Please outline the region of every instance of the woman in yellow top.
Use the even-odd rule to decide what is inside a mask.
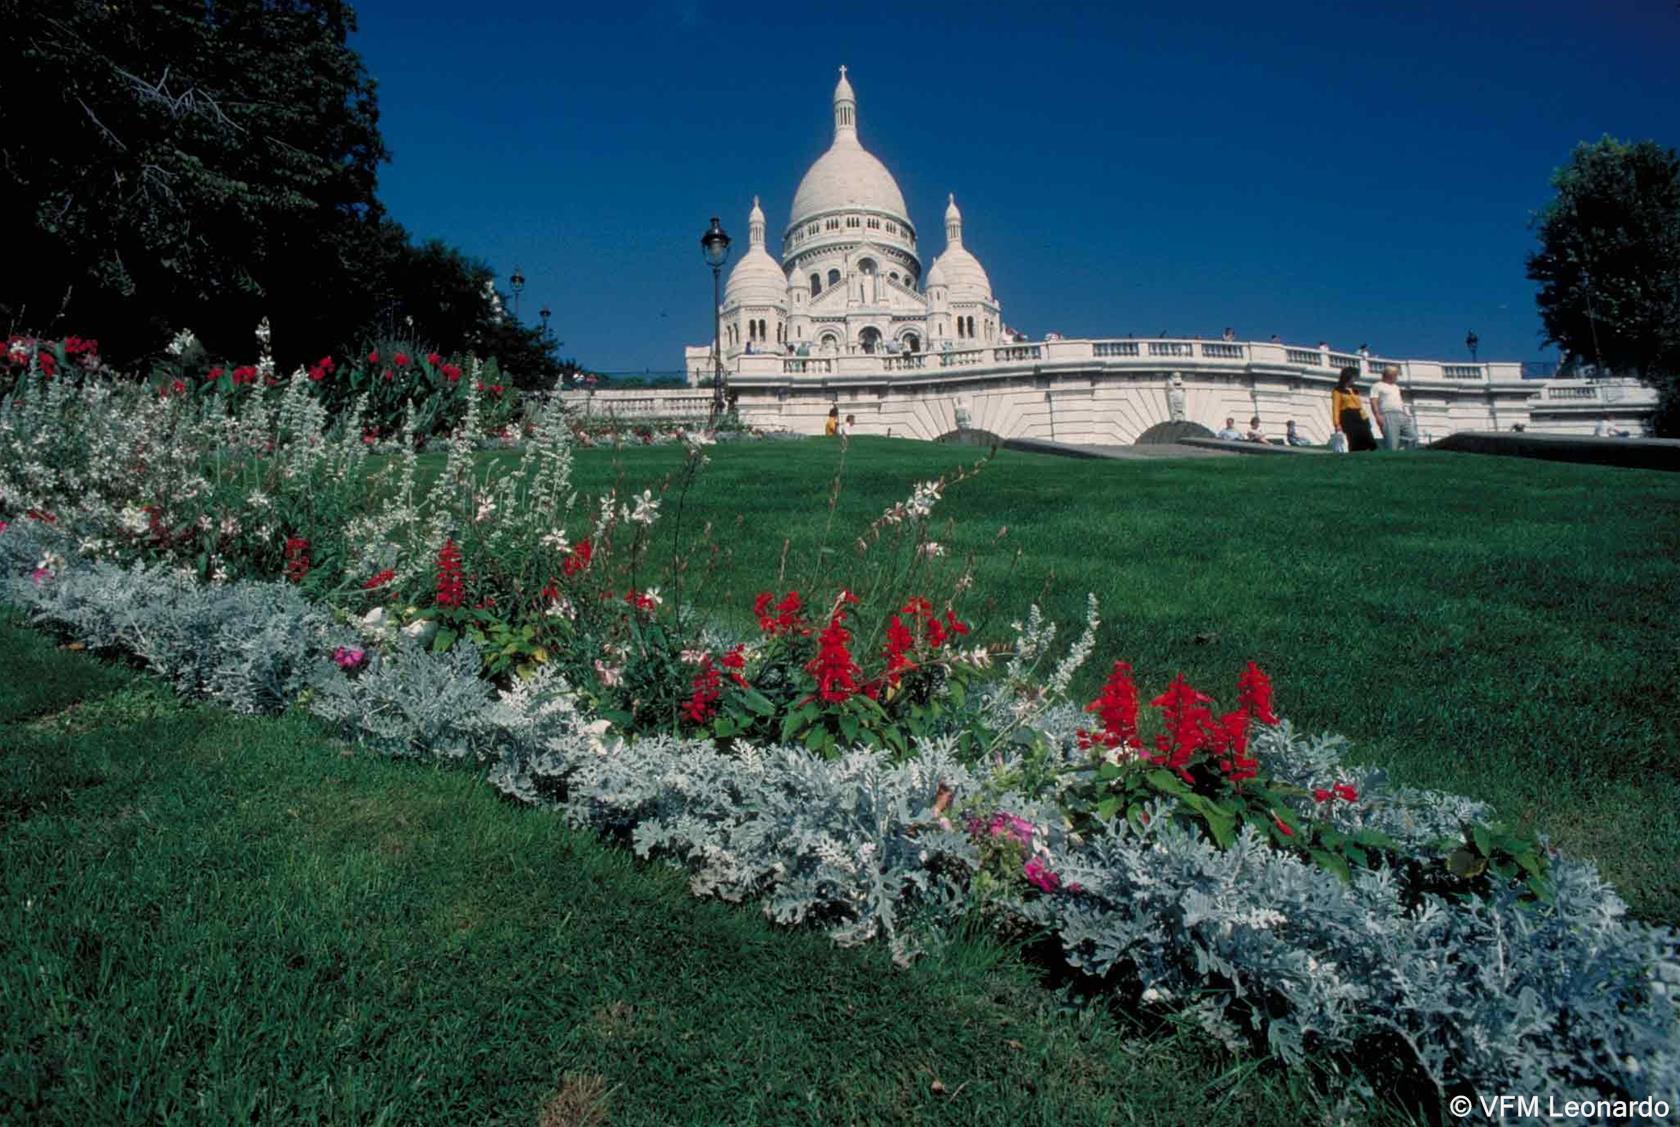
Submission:
[[[1355,385],[1359,369],[1350,366],[1341,370],[1338,382],[1332,393],[1331,411],[1334,431],[1344,434],[1349,452],[1376,450],[1376,442],[1359,393]]]
[[[832,406],[826,419],[824,432],[825,436],[833,437],[837,435],[839,427],[839,414],[837,406]]]

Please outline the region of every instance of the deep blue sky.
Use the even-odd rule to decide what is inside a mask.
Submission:
[[[1549,198],[1548,178],[1577,141],[1606,134],[1680,146],[1680,6],[1673,0],[1267,4],[1101,4],[719,4],[688,0],[607,4],[361,0],[356,44],[378,82],[384,130],[395,159],[383,172],[381,193],[394,216],[419,235],[439,236],[490,262],[504,280],[517,263],[529,279],[522,304],[527,321],[547,301],[565,354],[605,370],[679,367],[681,345],[709,340],[710,281],[696,241],[714,212],[744,248],[751,195],[762,195],[774,253],[798,179],[831,139],[830,97],[838,64],[847,63],[857,91],[862,140],[899,179],[928,260],[943,246],[940,218],[947,190],[964,207],[967,243],[988,269],[1008,323],[1034,336],[1198,333],[1317,342],[1399,356],[1461,356],[1466,329],[1478,331],[1483,359],[1543,357],[1524,256],[1532,246],[1531,214]]]

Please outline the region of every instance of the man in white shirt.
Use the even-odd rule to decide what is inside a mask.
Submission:
[[[1399,369],[1393,364],[1384,366],[1380,381],[1374,385],[1370,394],[1370,406],[1382,429],[1385,449],[1392,450],[1416,446],[1418,439],[1414,420],[1404,402],[1398,385]]]
[[[1228,417],[1225,421],[1224,428],[1217,433],[1216,437],[1222,440],[1233,441],[1240,441],[1243,437],[1242,432],[1238,431],[1234,423],[1234,417]]]

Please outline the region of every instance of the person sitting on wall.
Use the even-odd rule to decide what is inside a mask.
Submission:
[[[1624,429],[1615,428],[1611,423],[1610,416],[1606,414],[1601,417],[1594,430],[1594,437],[1625,438],[1630,436],[1630,432]]]
[[[1223,428],[1215,435],[1218,439],[1229,441],[1239,441],[1243,439],[1242,433],[1235,428],[1234,417],[1228,417]]]
[[[1270,441],[1263,432],[1260,419],[1257,415],[1251,418],[1248,431],[1243,437],[1245,441],[1262,444],[1269,444]]]
[[[1286,423],[1285,445],[1292,447],[1304,447],[1312,444],[1298,433],[1296,421],[1290,418]]]
[[[848,414],[840,428],[840,434],[844,437],[848,438],[855,433],[856,425],[855,414]]]

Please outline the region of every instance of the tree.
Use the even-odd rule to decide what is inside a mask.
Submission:
[[[1528,260],[1528,277],[1539,284],[1537,302],[1548,342],[1556,342],[1567,355],[1598,369],[1632,374],[1659,390],[1658,433],[1680,433],[1680,155],[1649,140],[1631,144],[1609,137],[1577,146],[1569,162],[1552,177],[1558,195],[1536,218],[1540,247]]]
[[[469,351],[485,357],[494,356],[509,384],[524,389],[548,389],[563,372],[553,355],[553,345],[540,330],[508,317],[504,299],[494,286],[495,273],[490,266],[436,239],[415,245],[397,224],[385,221],[381,237],[384,245],[377,268],[381,284],[371,327],[375,336],[422,341],[446,353]]]
[[[251,327],[266,312],[281,329],[275,345],[346,331],[365,311],[356,300],[356,256],[377,223],[376,170],[387,155],[379,133],[373,83],[346,41],[355,17],[343,0],[152,0],[142,8],[84,0],[0,0],[0,16],[13,46],[0,105],[0,220],[9,259],[30,263],[28,271],[8,270],[0,284],[0,319],[45,332],[77,331],[100,337],[117,357],[145,351],[172,328],[190,323],[209,345],[248,348]]]
[[[547,386],[560,371],[543,334],[503,316],[488,267],[439,242],[415,245],[404,228],[385,217],[376,194],[378,168],[389,158],[380,134],[375,86],[348,40],[356,19],[346,0],[158,0],[122,5],[93,0],[0,0],[0,26],[8,30],[8,66],[0,69],[0,277],[0,330],[98,337],[106,356],[121,364],[154,352],[179,328],[192,328],[213,355],[248,357],[257,320],[271,318],[275,356],[286,368],[382,336],[430,340],[440,351],[494,354],[519,386]]]

